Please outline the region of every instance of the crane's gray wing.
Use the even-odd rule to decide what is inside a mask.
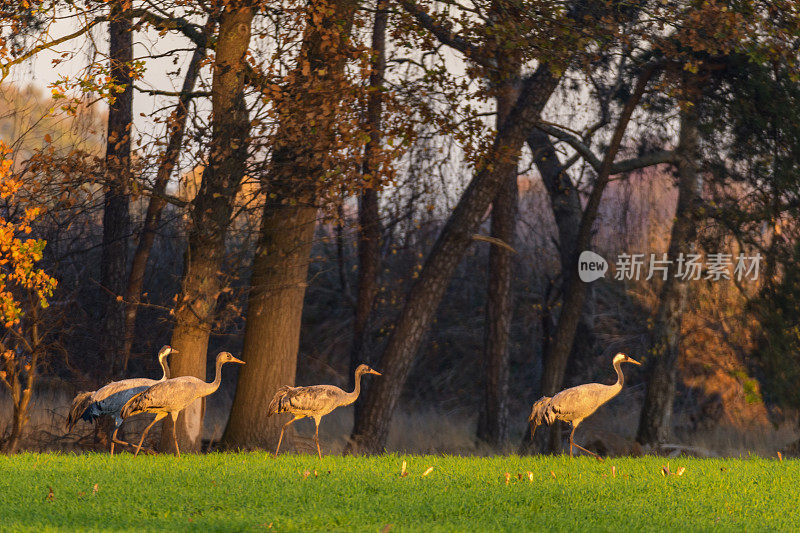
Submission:
[[[530,416],[529,416],[528,421],[532,428],[532,435],[535,427],[544,423],[552,424],[553,420],[551,405],[552,397],[543,396],[533,404]]]
[[[274,414],[285,412],[288,410],[289,405],[286,399],[287,394],[295,388],[290,386],[282,386],[275,394],[268,407],[268,416],[272,416]]]
[[[122,391],[138,387],[148,387],[160,382],[149,378],[132,378],[109,383],[95,392],[92,397],[93,401],[98,402],[103,400]]]
[[[177,378],[159,382],[130,399],[122,410],[122,418],[149,411],[180,411],[200,395],[209,385],[198,378],[191,376],[182,376]]]
[[[92,416],[89,412],[89,407],[93,404],[92,396],[95,391],[79,392],[73,400],[66,422],[66,428],[69,433],[80,418],[90,422],[93,420]]]
[[[121,390],[93,404],[91,408],[92,412],[95,416],[104,415],[114,416],[117,428],[121,425],[123,420],[120,413],[124,405],[133,397],[149,388],[149,386],[139,386]]]
[[[317,386],[296,387],[286,392],[283,401],[287,402],[291,410],[310,412],[316,412],[337,406],[346,393],[340,388],[330,385],[315,385]]]
[[[569,420],[575,418],[582,418],[590,415],[599,407],[613,397],[618,392],[615,387],[596,383],[591,383],[570,388],[562,391],[553,397],[550,403],[552,410],[561,418]]]

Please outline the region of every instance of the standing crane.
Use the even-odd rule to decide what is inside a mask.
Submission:
[[[591,415],[601,406],[617,395],[623,387],[624,377],[621,368],[622,363],[642,364],[622,353],[617,353],[613,359],[613,366],[617,374],[617,382],[612,385],[606,385],[598,383],[592,383],[576,386],[562,391],[552,397],[542,397],[533,404],[531,413],[528,419],[530,426],[532,440],[536,428],[544,422],[550,425],[557,420],[571,422],[572,430],[569,437],[570,450],[570,457],[573,456],[573,446],[598,458],[598,455],[576,444],[573,439],[576,428],[583,420]]]
[[[170,346],[165,344],[158,352],[158,360],[163,370],[163,376],[158,380],[147,378],[133,378],[112,382],[95,391],[81,392],[73,400],[66,422],[66,428],[69,433],[80,418],[90,423],[101,416],[108,416],[113,417],[115,426],[111,439],[110,452],[113,456],[115,443],[122,445],[131,445],[126,442],[117,440],[116,435],[123,421],[120,412],[122,408],[130,398],[157,383],[165,381],[169,378],[169,368],[167,364],[167,356],[179,353]]]
[[[275,456],[277,458],[285,428],[294,422],[305,417],[313,417],[316,426],[314,438],[320,459],[322,458],[318,435],[320,421],[322,417],[337,408],[354,403],[360,394],[360,383],[362,375],[367,374],[382,375],[365,364],[360,364],[355,371],[355,388],[350,394],[335,386],[329,385],[319,385],[298,387],[284,386],[279,389],[270,403],[268,409],[268,416],[278,413],[289,412],[295,417],[282,426]]]
[[[227,352],[220,352],[216,359],[216,374],[213,382],[208,383],[194,376],[183,376],[167,380],[156,384],[130,398],[121,411],[122,418],[127,418],[134,415],[146,412],[155,413],[155,418],[147,427],[142,435],[134,455],[138,455],[145,437],[152,426],[169,414],[173,422],[173,437],[177,454],[180,458],[180,452],[176,435],[175,424],[179,413],[195,400],[212,394],[219,388],[221,380],[221,369],[224,364],[229,362],[245,364],[242,360],[238,359]]]

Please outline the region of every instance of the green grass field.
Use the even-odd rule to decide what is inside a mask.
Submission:
[[[379,531],[390,525],[389,531],[658,531],[670,530],[800,531],[800,462],[759,459],[671,459],[670,470],[686,467],[683,475],[662,476],[661,468],[667,461],[661,458],[614,458],[601,463],[585,457],[514,457],[470,458],[442,456],[318,457],[306,455],[285,455],[276,460],[264,453],[143,457],[96,455],[26,454],[0,458],[0,529],[10,531],[57,530],[124,531]],[[408,463],[408,476],[399,477],[403,459]],[[433,472],[422,475],[432,465]]]

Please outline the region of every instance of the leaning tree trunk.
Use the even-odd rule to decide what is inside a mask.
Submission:
[[[574,185],[560,161],[557,153],[547,134],[537,129],[528,136],[527,143],[548,194],[551,208],[557,229],[562,283],[564,283],[569,271],[570,258],[579,253],[577,249],[578,235],[582,214],[579,191]],[[580,348],[574,345],[572,351],[572,359],[588,357],[589,351],[586,347],[592,344],[593,330],[591,319],[585,310],[591,305],[584,305],[584,311],[579,319],[578,332],[584,333],[576,336],[583,338],[585,342]],[[531,451],[530,431],[525,431],[520,452],[525,453]],[[545,449],[548,432],[539,430],[536,449]],[[551,430],[554,434],[553,442],[560,442],[559,426],[555,425]],[[546,353],[551,339],[544,339],[543,345]],[[590,291],[586,299],[592,298]],[[551,320],[548,315],[545,320]]]
[[[346,451],[378,454],[384,448],[392,415],[411,368],[412,363],[432,320],[451,277],[461,260],[493,199],[508,176],[516,171],[523,144],[558,81],[551,73],[548,65],[542,65],[522,86],[520,96],[507,120],[499,129],[492,147],[447,222],[429,255],[417,281],[412,287],[379,363],[379,370],[384,373],[382,378],[378,378],[367,393],[364,408],[357,420]]]
[[[204,169],[200,188],[193,202],[181,291],[175,311],[176,323],[170,344],[182,354],[173,360],[171,367],[173,376],[192,375],[205,380],[208,342],[214,319],[216,303],[221,290],[219,277],[225,255],[225,240],[238,188],[245,173],[248,154],[248,138],[250,126],[244,95],[246,63],[245,58],[250,42],[251,24],[256,10],[251,5],[235,6],[228,3],[220,16],[212,83],[212,135],[207,165]],[[200,449],[202,434],[203,403],[198,400],[185,409],[177,421],[177,431],[180,448],[189,451]],[[170,421],[167,417],[164,426],[161,449],[173,449]]]
[[[637,437],[639,443],[652,446],[665,442],[670,435],[672,410],[675,395],[677,366],[681,337],[681,325],[689,293],[689,282],[676,276],[677,257],[694,252],[695,247],[698,206],[702,193],[702,174],[698,172],[699,150],[696,108],[690,107],[682,111],[677,169],[679,184],[679,193],[668,253],[668,258],[671,262],[667,277],[661,290],[660,301],[653,326],[647,391],[644,405],[641,414]]]
[[[591,246],[592,227],[596,219],[602,195],[611,175],[613,163],[619,148],[630,118],[655,70],[655,66],[649,66],[639,77],[635,88],[625,105],[617,122],[612,138],[604,155],[603,160],[580,222],[575,249],[568,261],[565,275],[561,311],[554,335],[545,354],[542,381],[542,395],[552,396],[562,388],[568,357],[570,355],[583,308],[588,285],[578,278],[577,262],[580,251],[587,250]],[[561,449],[557,434],[551,433],[550,450]]]
[[[276,445],[283,420],[268,417],[268,404],[279,386],[294,383],[302,312],[317,210],[315,205],[316,187],[325,180],[327,157],[335,152],[337,140],[333,133],[342,94],[348,84],[344,70],[352,25],[357,5],[356,0],[335,0],[332,6],[325,0],[316,0],[308,5],[307,24],[296,70],[289,77],[285,97],[277,105],[280,118],[270,170],[263,183],[270,193],[263,215],[260,241],[253,264],[242,358],[247,362],[241,371],[229,421],[223,437],[224,446],[232,448],[272,447]]]
[[[559,236],[559,255],[561,266],[562,279],[566,277],[569,267],[569,259],[575,254],[580,253],[576,246],[582,213],[579,192],[563,167],[552,143],[544,132],[537,130],[529,136],[527,142],[534,156],[534,161],[545,185]],[[592,354],[592,348],[594,344],[594,329],[591,311],[593,307],[593,292],[589,290],[580,316],[576,338],[571,355],[572,361],[587,361]]]
[[[138,307],[140,302],[144,277],[149,258],[160,223],[161,215],[166,203],[163,197],[173,170],[178,161],[186,124],[191,94],[197,79],[201,62],[205,56],[205,46],[197,46],[189,63],[177,105],[168,123],[169,139],[158,168],[152,193],[133,258],[126,291],[125,333],[120,374],[125,375],[132,348]],[[210,19],[206,26],[206,39],[213,29],[214,22]]]
[[[109,24],[110,43],[109,48],[110,75],[113,83],[123,88],[122,92],[116,94],[113,102],[109,105],[105,165],[106,190],[104,197],[103,230],[100,267],[100,281],[102,293],[103,315],[100,349],[104,359],[105,368],[111,376],[121,369],[124,332],[124,303],[122,299],[125,293],[130,222],[129,205],[129,186],[131,179],[131,150],[133,86],[131,72],[131,63],[133,59],[133,35],[131,12],[131,0],[116,0],[111,7],[111,20]]]
[[[513,312],[513,298],[511,284],[514,263],[512,251],[502,246],[490,246],[484,343],[484,357],[483,364],[485,381],[482,407],[478,417],[477,438],[492,446],[501,446],[507,441],[508,433],[509,338]],[[504,242],[513,247],[514,245],[518,206],[517,168],[509,168],[509,174],[502,178],[503,182],[492,203],[491,236]],[[497,100],[497,119],[498,127],[507,119],[518,97],[518,86],[513,80],[500,84]],[[515,70],[516,64],[508,69]],[[515,72],[514,81],[519,75]]]
[[[370,93],[368,97],[366,123],[370,138],[366,146],[362,173],[364,177],[363,189],[359,197],[358,258],[358,284],[353,326],[353,338],[350,359],[350,386],[355,387],[354,377],[357,366],[362,363],[372,364],[372,360],[365,348],[370,318],[375,298],[378,291],[378,281],[381,259],[380,251],[381,241],[381,228],[378,191],[380,165],[379,154],[382,136],[382,119],[384,80],[386,64],[386,30],[388,15],[386,0],[378,0],[372,34],[372,71],[370,77]],[[359,398],[353,407],[357,416],[363,402]]]

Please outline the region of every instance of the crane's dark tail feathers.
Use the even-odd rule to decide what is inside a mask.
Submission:
[[[279,413],[287,411],[287,407],[285,404],[286,395],[294,388],[290,386],[282,386],[276,393],[269,405],[268,410],[268,416]]]
[[[131,397],[125,404],[120,411],[120,415],[123,419],[145,412],[141,403],[143,393],[139,393]]]
[[[544,396],[533,404],[531,413],[528,419],[531,431],[531,441],[533,439],[536,428],[543,423],[551,424],[553,420],[553,414],[551,410],[550,400],[553,398]]]
[[[86,392],[81,392],[76,395],[71,405],[65,425],[67,432],[70,432],[79,419],[83,418],[90,422],[92,419],[85,416],[92,403],[91,397],[94,391],[88,391]]]

